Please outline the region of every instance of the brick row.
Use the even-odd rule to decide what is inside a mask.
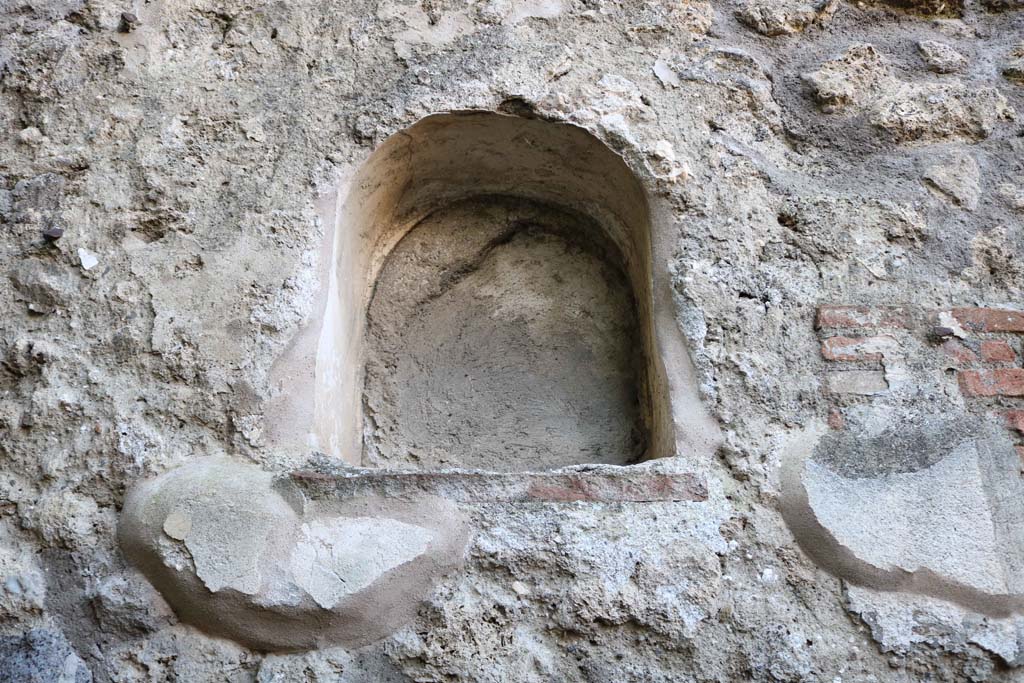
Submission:
[[[399,498],[427,494],[469,504],[516,503],[536,503],[559,504],[582,502],[594,503],[692,501],[705,501],[709,495],[703,476],[686,472],[664,472],[640,468],[596,468],[586,472],[547,472],[499,473],[466,471],[446,472],[397,472],[367,469],[346,469],[340,472],[303,470],[290,473],[290,480],[300,488],[309,499],[320,500],[372,495]]]

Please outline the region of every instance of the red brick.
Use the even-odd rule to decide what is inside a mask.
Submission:
[[[878,307],[860,306],[826,305],[818,308],[816,323],[817,329],[839,328],[909,328],[911,323],[911,315],[907,308],[899,306],[882,306]]]
[[[1024,396],[1024,368],[1003,368],[1000,369],[964,371],[959,374],[959,382],[962,392],[968,396],[1004,396],[1013,397]]]
[[[974,364],[978,359],[976,353],[971,349],[958,340],[954,339],[948,339],[943,343],[941,347],[946,354],[963,364]]]
[[[961,324],[970,329],[979,332],[1013,332],[1024,333],[1024,311],[1018,311],[1002,309],[984,308],[957,308],[952,311],[954,316]]]
[[[1024,410],[1012,410],[1004,413],[1011,428],[1016,430],[1022,434],[1024,434]]]
[[[1002,340],[986,340],[981,342],[980,351],[982,359],[988,362],[1012,362],[1016,360],[1016,353],[1008,343]]]

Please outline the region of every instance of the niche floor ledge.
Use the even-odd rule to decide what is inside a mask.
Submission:
[[[562,504],[580,502],[604,503],[627,502],[634,503],[657,502],[702,502],[708,499],[708,490],[703,475],[682,471],[661,462],[652,462],[644,465],[618,466],[587,465],[552,471],[510,473],[455,469],[430,472],[357,468],[327,463],[291,472],[288,479],[310,500],[339,499],[367,496],[398,498],[424,495],[437,497],[459,504],[526,503]]]

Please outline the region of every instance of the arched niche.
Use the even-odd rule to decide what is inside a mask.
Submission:
[[[548,206],[580,218],[598,232],[593,241],[608,245],[606,252],[627,278],[637,320],[641,362],[636,389],[645,448],[638,460],[685,454],[704,457],[714,450],[719,431],[701,405],[689,356],[676,321],[668,272],[673,232],[667,211],[653,201],[623,159],[585,129],[570,124],[485,112],[455,112],[428,116],[384,141],[358,169],[334,204],[334,236],[323,313],[313,364],[312,432],[314,447],[354,465],[362,465],[364,430],[363,399],[368,308],[385,261],[402,239],[427,217],[476,197],[497,197]],[[295,403],[309,407],[309,396]]]

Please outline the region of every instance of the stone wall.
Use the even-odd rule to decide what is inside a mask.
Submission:
[[[1024,481],[1020,477],[1024,280],[1024,11],[1021,0],[619,0],[354,0],[253,5],[233,0],[25,0],[0,10],[0,323],[0,680],[27,681],[899,681],[1018,680],[1024,663]],[[273,406],[293,389],[289,353],[316,328],[332,242],[323,210],[379,145],[432,113],[479,110],[579,125],[617,153],[665,214],[655,238],[669,246],[652,268],[672,286],[659,308],[685,337],[704,408],[722,431],[713,454],[678,445],[678,455],[626,467],[578,467],[546,473],[400,472],[351,468],[299,438],[279,438]],[[187,482],[132,527],[130,492],[158,488],[161,475]],[[237,615],[267,619],[246,634]]]

